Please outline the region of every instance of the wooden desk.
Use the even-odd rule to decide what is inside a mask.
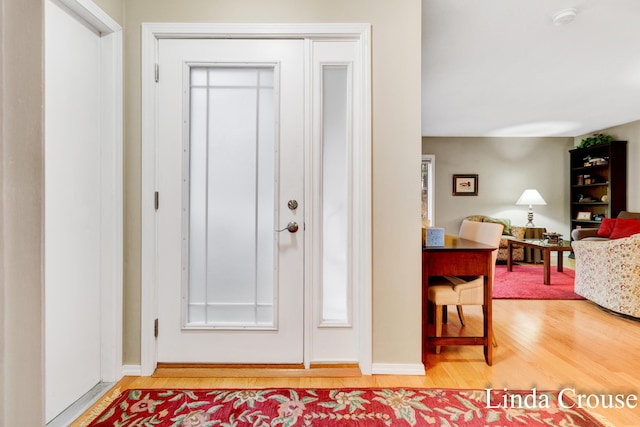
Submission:
[[[492,365],[492,285],[493,281],[492,254],[496,247],[452,236],[446,235],[444,247],[423,247],[422,265],[423,307],[422,313],[423,319],[423,362],[426,362],[427,343],[441,346],[454,345],[484,345],[485,360],[488,365]],[[441,275],[460,276],[485,276],[484,285],[484,314],[483,337],[434,337],[428,336],[427,328],[428,322],[428,304],[427,289],[429,276],[443,276]]]

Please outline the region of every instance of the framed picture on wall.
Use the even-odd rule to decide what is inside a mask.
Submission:
[[[478,196],[478,174],[453,174],[453,196]]]

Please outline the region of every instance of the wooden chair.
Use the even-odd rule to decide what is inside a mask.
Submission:
[[[456,305],[462,326],[465,325],[462,305],[484,305],[484,276],[470,277],[441,276],[430,279],[428,287],[428,299],[435,307],[435,322],[436,336],[441,337],[444,309],[449,305]],[[462,224],[459,233],[460,238],[479,242],[498,248],[503,230],[503,225],[495,223],[469,221],[465,220]],[[493,275],[495,275],[495,266],[499,249],[495,249],[492,253],[492,261]],[[440,346],[436,346],[436,353],[440,353]],[[492,345],[497,346],[495,338]]]

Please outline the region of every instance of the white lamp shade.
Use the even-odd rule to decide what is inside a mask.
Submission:
[[[534,189],[526,189],[522,194],[516,203],[516,205],[545,205],[547,204],[538,191]]]

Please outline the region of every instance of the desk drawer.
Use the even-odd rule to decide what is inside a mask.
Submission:
[[[436,253],[423,252],[423,273],[432,276],[452,275],[459,276],[468,276],[487,275],[490,263],[491,251],[482,252],[460,251],[444,251]]]

